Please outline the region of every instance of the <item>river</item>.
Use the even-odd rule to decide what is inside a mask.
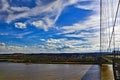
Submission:
[[[0,80],[100,80],[100,67],[97,65],[89,65],[73,64],[32,64],[16,63],[0,63]]]

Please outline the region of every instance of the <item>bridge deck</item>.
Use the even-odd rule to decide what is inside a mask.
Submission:
[[[120,80],[120,64],[119,60],[115,59],[113,62],[113,66],[114,76],[115,80]]]

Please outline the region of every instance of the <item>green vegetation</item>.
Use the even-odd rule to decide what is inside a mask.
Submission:
[[[95,53],[93,54],[94,53],[89,54],[91,53],[85,54],[75,54],[77,53],[70,54],[66,53],[68,54],[63,53],[59,54],[26,54],[17,53],[13,54],[0,54],[0,62],[10,62],[25,63],[43,63],[41,64],[45,63],[58,64],[98,64],[102,63],[111,64],[114,57],[112,54],[102,55],[102,56]]]

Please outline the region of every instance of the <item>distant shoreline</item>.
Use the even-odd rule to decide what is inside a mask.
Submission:
[[[76,53],[70,54],[72,53],[68,54],[22,54],[18,53],[20,54],[16,53],[18,54],[0,54],[0,62],[7,62],[22,63],[27,63],[42,64],[101,64],[101,62],[105,64],[110,64],[112,63],[107,61],[108,59],[111,60],[115,57],[114,56],[113,54],[105,54],[101,56],[101,55],[96,53],[92,54],[94,53],[90,54],[92,53],[86,54],[74,54]]]

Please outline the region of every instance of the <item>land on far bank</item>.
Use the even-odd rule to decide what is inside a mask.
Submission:
[[[112,60],[114,55],[110,53],[105,53],[107,54],[103,53],[104,54],[96,53],[81,53],[83,54],[77,53],[58,53],[60,54],[54,53],[55,54],[51,53],[44,53],[30,54],[18,53],[15,53],[11,54],[0,54],[0,62],[9,62],[24,63],[32,63],[47,64],[100,64],[100,62],[109,63],[111,63],[106,61],[108,60],[105,60],[106,58]]]

